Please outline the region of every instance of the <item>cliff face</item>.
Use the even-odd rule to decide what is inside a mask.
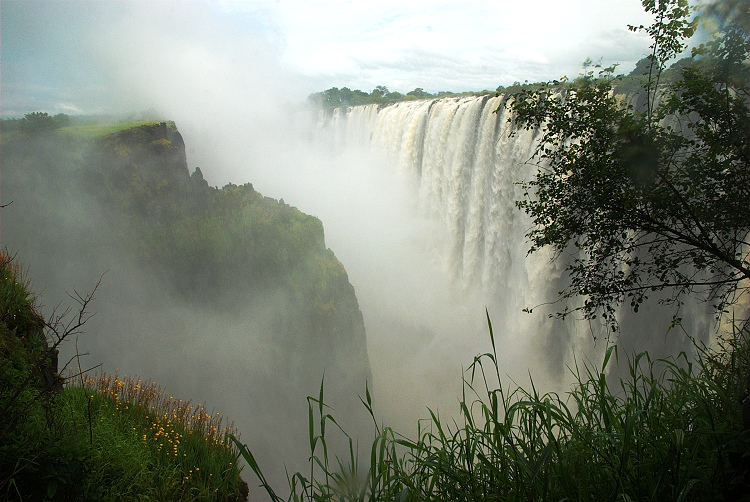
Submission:
[[[209,401],[236,420],[245,440],[298,430],[294,443],[302,444],[307,431],[306,414],[288,408],[306,406],[305,396],[316,394],[324,373],[327,401],[347,402],[337,407],[337,418],[362,407],[357,399],[370,375],[363,318],[343,265],[325,245],[323,225],[319,219],[257,192],[251,184],[210,187],[197,167],[191,174],[186,162],[185,145],[173,123],[146,124],[95,138],[63,129],[41,138],[10,134],[3,138],[3,196],[15,202],[3,211],[3,242],[28,266],[46,305],[53,308],[69,292],[90,290],[104,272],[104,277],[94,305],[98,315],[89,323],[81,349],[92,348],[91,367],[103,361],[105,370],[148,376],[189,398]],[[263,430],[244,432],[270,417]],[[288,422],[291,414],[300,417],[298,424]]]
[[[303,213],[296,208],[258,193],[251,184],[228,185],[220,189],[208,186],[198,169],[189,175],[182,137],[172,124],[161,123],[127,130],[100,139],[93,164],[106,167],[104,178],[106,207],[113,221],[121,221],[120,231],[127,235],[133,253],[152,274],[162,277],[176,297],[199,307],[239,317],[262,304],[276,342],[311,381],[318,381],[325,372],[330,375],[330,388],[356,396],[370,375],[362,313],[344,267],[325,245],[323,225],[319,219]]]

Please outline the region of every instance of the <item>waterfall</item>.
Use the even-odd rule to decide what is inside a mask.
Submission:
[[[386,157],[400,180],[413,188],[419,213],[423,216],[441,221],[449,235],[451,243],[446,260],[457,284],[463,289],[479,287],[494,295],[512,290],[532,301],[540,295],[532,291],[540,280],[548,284],[550,275],[560,276],[545,263],[547,256],[536,260],[527,258],[524,235],[530,224],[529,218],[515,207],[515,201],[523,197],[518,182],[528,177],[533,168],[527,164],[536,145],[533,131],[520,131],[511,137],[507,111],[502,105],[505,98],[489,95],[402,102],[381,108],[376,104],[335,110],[328,118],[327,127],[337,146],[366,145]]]
[[[601,354],[602,343],[593,352],[586,349],[593,338],[605,334],[600,325],[572,321],[564,322],[550,320],[548,314],[561,309],[561,304],[552,305],[533,316],[524,316],[522,309],[555,302],[565,283],[564,263],[551,260],[551,255],[543,250],[528,256],[525,235],[531,224],[531,219],[514,205],[524,195],[518,183],[531,177],[537,168],[531,159],[538,141],[535,132],[523,130],[512,132],[504,96],[484,95],[401,102],[386,106],[370,105],[337,109],[322,116],[329,139],[338,148],[363,146],[386,159],[385,165],[394,172],[399,180],[411,188],[417,210],[422,217],[439,221],[449,237],[449,244],[444,251],[446,265],[457,288],[466,291],[481,291],[485,298],[499,306],[496,310],[511,341],[534,336],[537,348],[546,352],[546,370],[551,374],[563,373],[573,357]],[[664,337],[672,314],[652,301],[647,314],[635,315],[625,306],[621,310],[622,329],[619,342],[631,350],[651,350],[659,356],[673,354],[685,349],[685,338]],[[710,319],[705,306],[688,299],[683,317],[691,334],[707,331]]]

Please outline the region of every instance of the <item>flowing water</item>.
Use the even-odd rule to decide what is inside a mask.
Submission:
[[[570,380],[569,365],[587,360],[597,364],[606,345],[606,331],[600,326],[571,319],[562,321],[548,317],[565,305],[554,301],[565,283],[564,263],[543,250],[530,256],[525,236],[532,222],[514,203],[524,196],[518,182],[530,178],[537,168],[532,157],[538,142],[533,131],[513,131],[503,97],[486,95],[402,102],[383,107],[367,105],[322,112],[319,118],[320,139],[339,152],[358,147],[381,159],[381,168],[390,170],[399,185],[411,192],[417,217],[434,224],[433,230],[419,239],[431,241],[424,259],[433,264],[435,274],[446,274],[453,291],[434,303],[442,313],[418,326],[401,326],[404,335],[397,337],[384,329],[399,329],[381,319],[367,324],[370,347],[383,339],[400,341],[410,354],[436,361],[469,366],[472,349],[475,354],[489,349],[488,339],[481,340],[483,309],[486,305],[499,340],[500,361],[508,376],[524,386],[529,372],[545,388],[561,391]],[[691,350],[687,337],[676,331],[667,334],[672,312],[652,301],[637,315],[624,308],[618,313],[623,329],[615,340],[627,352],[648,350],[656,356],[676,355],[680,350]],[[398,381],[430,382],[434,389],[446,388],[456,393],[457,388],[428,371],[421,375],[412,370],[378,370],[386,361],[373,361],[375,387],[383,392],[401,392]],[[710,329],[711,318],[703,304],[687,302],[681,313],[687,333],[703,337]],[[421,328],[426,348],[402,342],[405,337],[417,338]],[[436,401],[450,407],[456,398]],[[463,312],[443,318],[444,311]],[[381,352],[377,347],[369,352],[376,357]],[[440,390],[427,394],[435,400]],[[362,306],[367,321],[367,301]],[[531,314],[522,312],[526,308],[534,308]]]

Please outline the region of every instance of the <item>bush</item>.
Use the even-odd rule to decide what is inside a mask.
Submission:
[[[57,351],[45,338],[43,330],[45,323],[36,312],[32,298],[20,277],[18,268],[3,254],[1,274],[3,283],[0,287],[3,316],[0,328],[0,414],[3,418],[0,433],[0,491],[6,499],[25,498],[38,499],[51,498],[57,495],[67,497],[74,492],[75,480],[82,472],[85,453],[61,427],[57,391],[61,381],[57,375]]]

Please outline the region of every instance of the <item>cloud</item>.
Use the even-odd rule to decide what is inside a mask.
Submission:
[[[625,31],[625,23],[646,22],[639,2],[577,0],[565,2],[533,1],[515,3],[482,1],[460,2],[403,2],[387,1],[374,4],[362,2],[335,3],[321,2],[279,2],[274,12],[279,26],[288,38],[282,61],[306,75],[318,75],[320,71],[332,75],[345,75],[363,71],[368,82],[363,88],[370,88],[382,83],[396,89],[388,77],[409,83],[401,91],[417,87],[440,89],[449,83],[458,91],[510,83],[508,78],[522,68],[531,70],[521,80],[547,80],[575,70],[586,57],[622,58],[628,61],[636,61],[645,47],[642,38],[621,36]],[[461,61],[461,67],[443,67],[436,58],[417,59],[414,54],[438,53],[445,60]],[[611,43],[613,32],[617,32],[616,43]],[[331,85],[351,85],[346,81]],[[607,53],[616,48],[617,54]],[[446,73],[437,75],[439,68]]]
[[[84,112],[143,107],[143,97],[119,84],[141,70],[144,81],[154,76],[150,64],[182,64],[185,69],[174,74],[190,87],[195,76],[218,87],[206,89],[206,95],[219,95],[228,86],[218,78],[211,82],[206,78],[224,61],[246,69],[247,83],[258,96],[271,91],[253,83],[252,72],[260,73],[258,81],[283,90],[288,97],[303,101],[307,94],[333,86],[369,90],[380,84],[404,92],[413,89],[466,91],[506,85],[515,80],[546,80],[576,72],[587,57],[621,63],[626,67],[639,60],[648,44],[643,37],[626,31],[626,23],[639,24],[649,22],[637,0],[590,0],[503,2],[477,0],[464,2],[383,0],[378,2],[317,0],[288,0],[116,2],[25,2],[11,0],[3,1],[2,75],[4,111],[32,111],[37,107],[52,108],[57,102],[71,102]],[[130,53],[119,51],[124,45],[132,48]],[[175,85],[172,92],[179,94],[181,86]],[[42,93],[40,84],[51,88]]]

